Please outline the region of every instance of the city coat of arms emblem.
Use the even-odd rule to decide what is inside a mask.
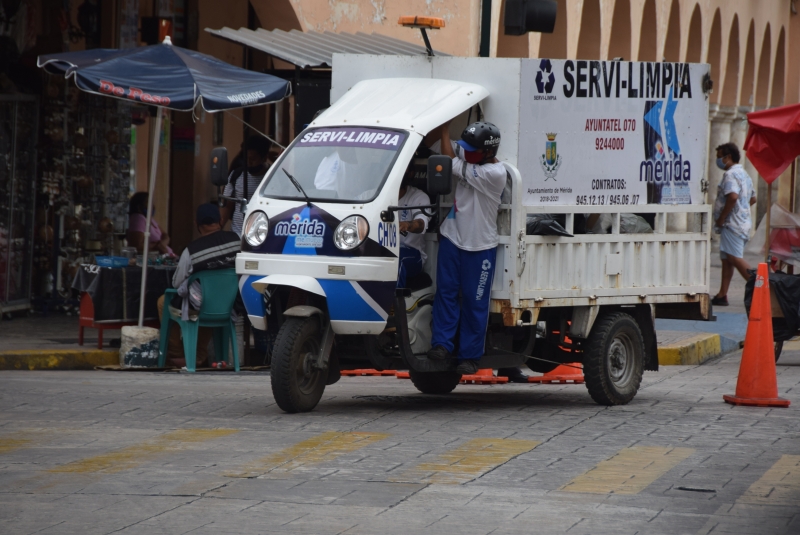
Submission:
[[[559,168],[562,162],[560,155],[557,154],[556,133],[546,133],[547,140],[545,150],[545,154],[542,153],[540,163],[545,176],[545,181],[551,179],[555,180]]]

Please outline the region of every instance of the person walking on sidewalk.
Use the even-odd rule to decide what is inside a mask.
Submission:
[[[715,232],[720,233],[720,256],[722,263],[722,278],[719,292],[711,299],[714,306],[728,306],[727,294],[733,275],[734,269],[738,271],[746,281],[750,278],[747,271],[751,268],[744,258],[744,248],[749,238],[749,234],[752,226],[750,208],[756,201],[752,180],[740,163],[740,152],[736,144],[731,142],[716,147],[716,165],[725,172],[718,188],[717,195],[714,205]]]
[[[460,323],[457,372],[463,375],[474,374],[478,369],[478,363],[483,354],[498,241],[496,218],[507,176],[505,168],[495,157],[500,143],[500,131],[493,123],[476,122],[467,126],[458,142],[451,142],[449,135],[449,122],[441,127],[440,140],[431,146],[431,150],[453,158],[452,173],[458,180],[455,191],[454,204],[442,225],[437,261],[437,287],[433,306],[432,347],[427,357],[434,360],[448,360],[453,351],[456,332]]]

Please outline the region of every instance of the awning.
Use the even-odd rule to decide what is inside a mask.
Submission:
[[[253,30],[242,28],[237,30],[227,27],[217,30],[209,28],[204,29],[215,36],[252,47],[302,68],[311,67],[332,67],[332,54],[337,53],[395,55],[426,55],[426,48],[397,39],[373,33],[369,34],[358,32],[354,34],[328,32],[302,32],[297,30],[285,31],[279,29],[268,31],[263,29]],[[434,50],[436,56],[447,56],[449,55]]]

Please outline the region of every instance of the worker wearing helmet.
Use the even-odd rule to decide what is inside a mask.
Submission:
[[[442,224],[437,261],[437,289],[434,301],[432,339],[428,357],[433,360],[445,360],[450,358],[455,346],[455,336],[460,324],[456,372],[463,374],[474,374],[478,369],[478,363],[484,352],[484,343],[489,314],[490,295],[495,266],[498,241],[496,220],[502,194],[506,184],[506,169],[496,158],[500,142],[500,131],[493,123],[479,121],[468,125],[457,142],[451,142],[449,135],[449,123],[441,127],[439,139],[430,148],[453,158],[452,174],[458,179],[453,206]]]

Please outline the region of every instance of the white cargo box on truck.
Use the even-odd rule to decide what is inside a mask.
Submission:
[[[336,102],[362,80],[431,78],[466,82],[484,87],[489,95],[479,103],[485,118],[498,126],[503,136],[497,159],[507,164],[513,185],[511,203],[502,205],[499,217],[501,244],[492,292],[492,311],[503,314],[505,325],[534,324],[542,307],[590,307],[584,316],[592,319],[601,305],[659,305],[652,310],[660,316],[708,319],[711,216],[704,199],[708,130],[708,96],[705,90],[709,67],[705,64],[487,58],[374,56],[334,54],[330,115],[324,114],[322,123],[345,120],[347,112],[338,112]],[[567,231],[573,232],[574,214],[609,214],[612,221],[610,234],[577,234],[573,237],[526,235],[525,228],[528,214],[565,214]],[[621,234],[620,216],[631,212],[653,218],[653,233]],[[436,126],[418,121],[422,136]],[[364,110],[357,110],[361,119],[370,115]]]

